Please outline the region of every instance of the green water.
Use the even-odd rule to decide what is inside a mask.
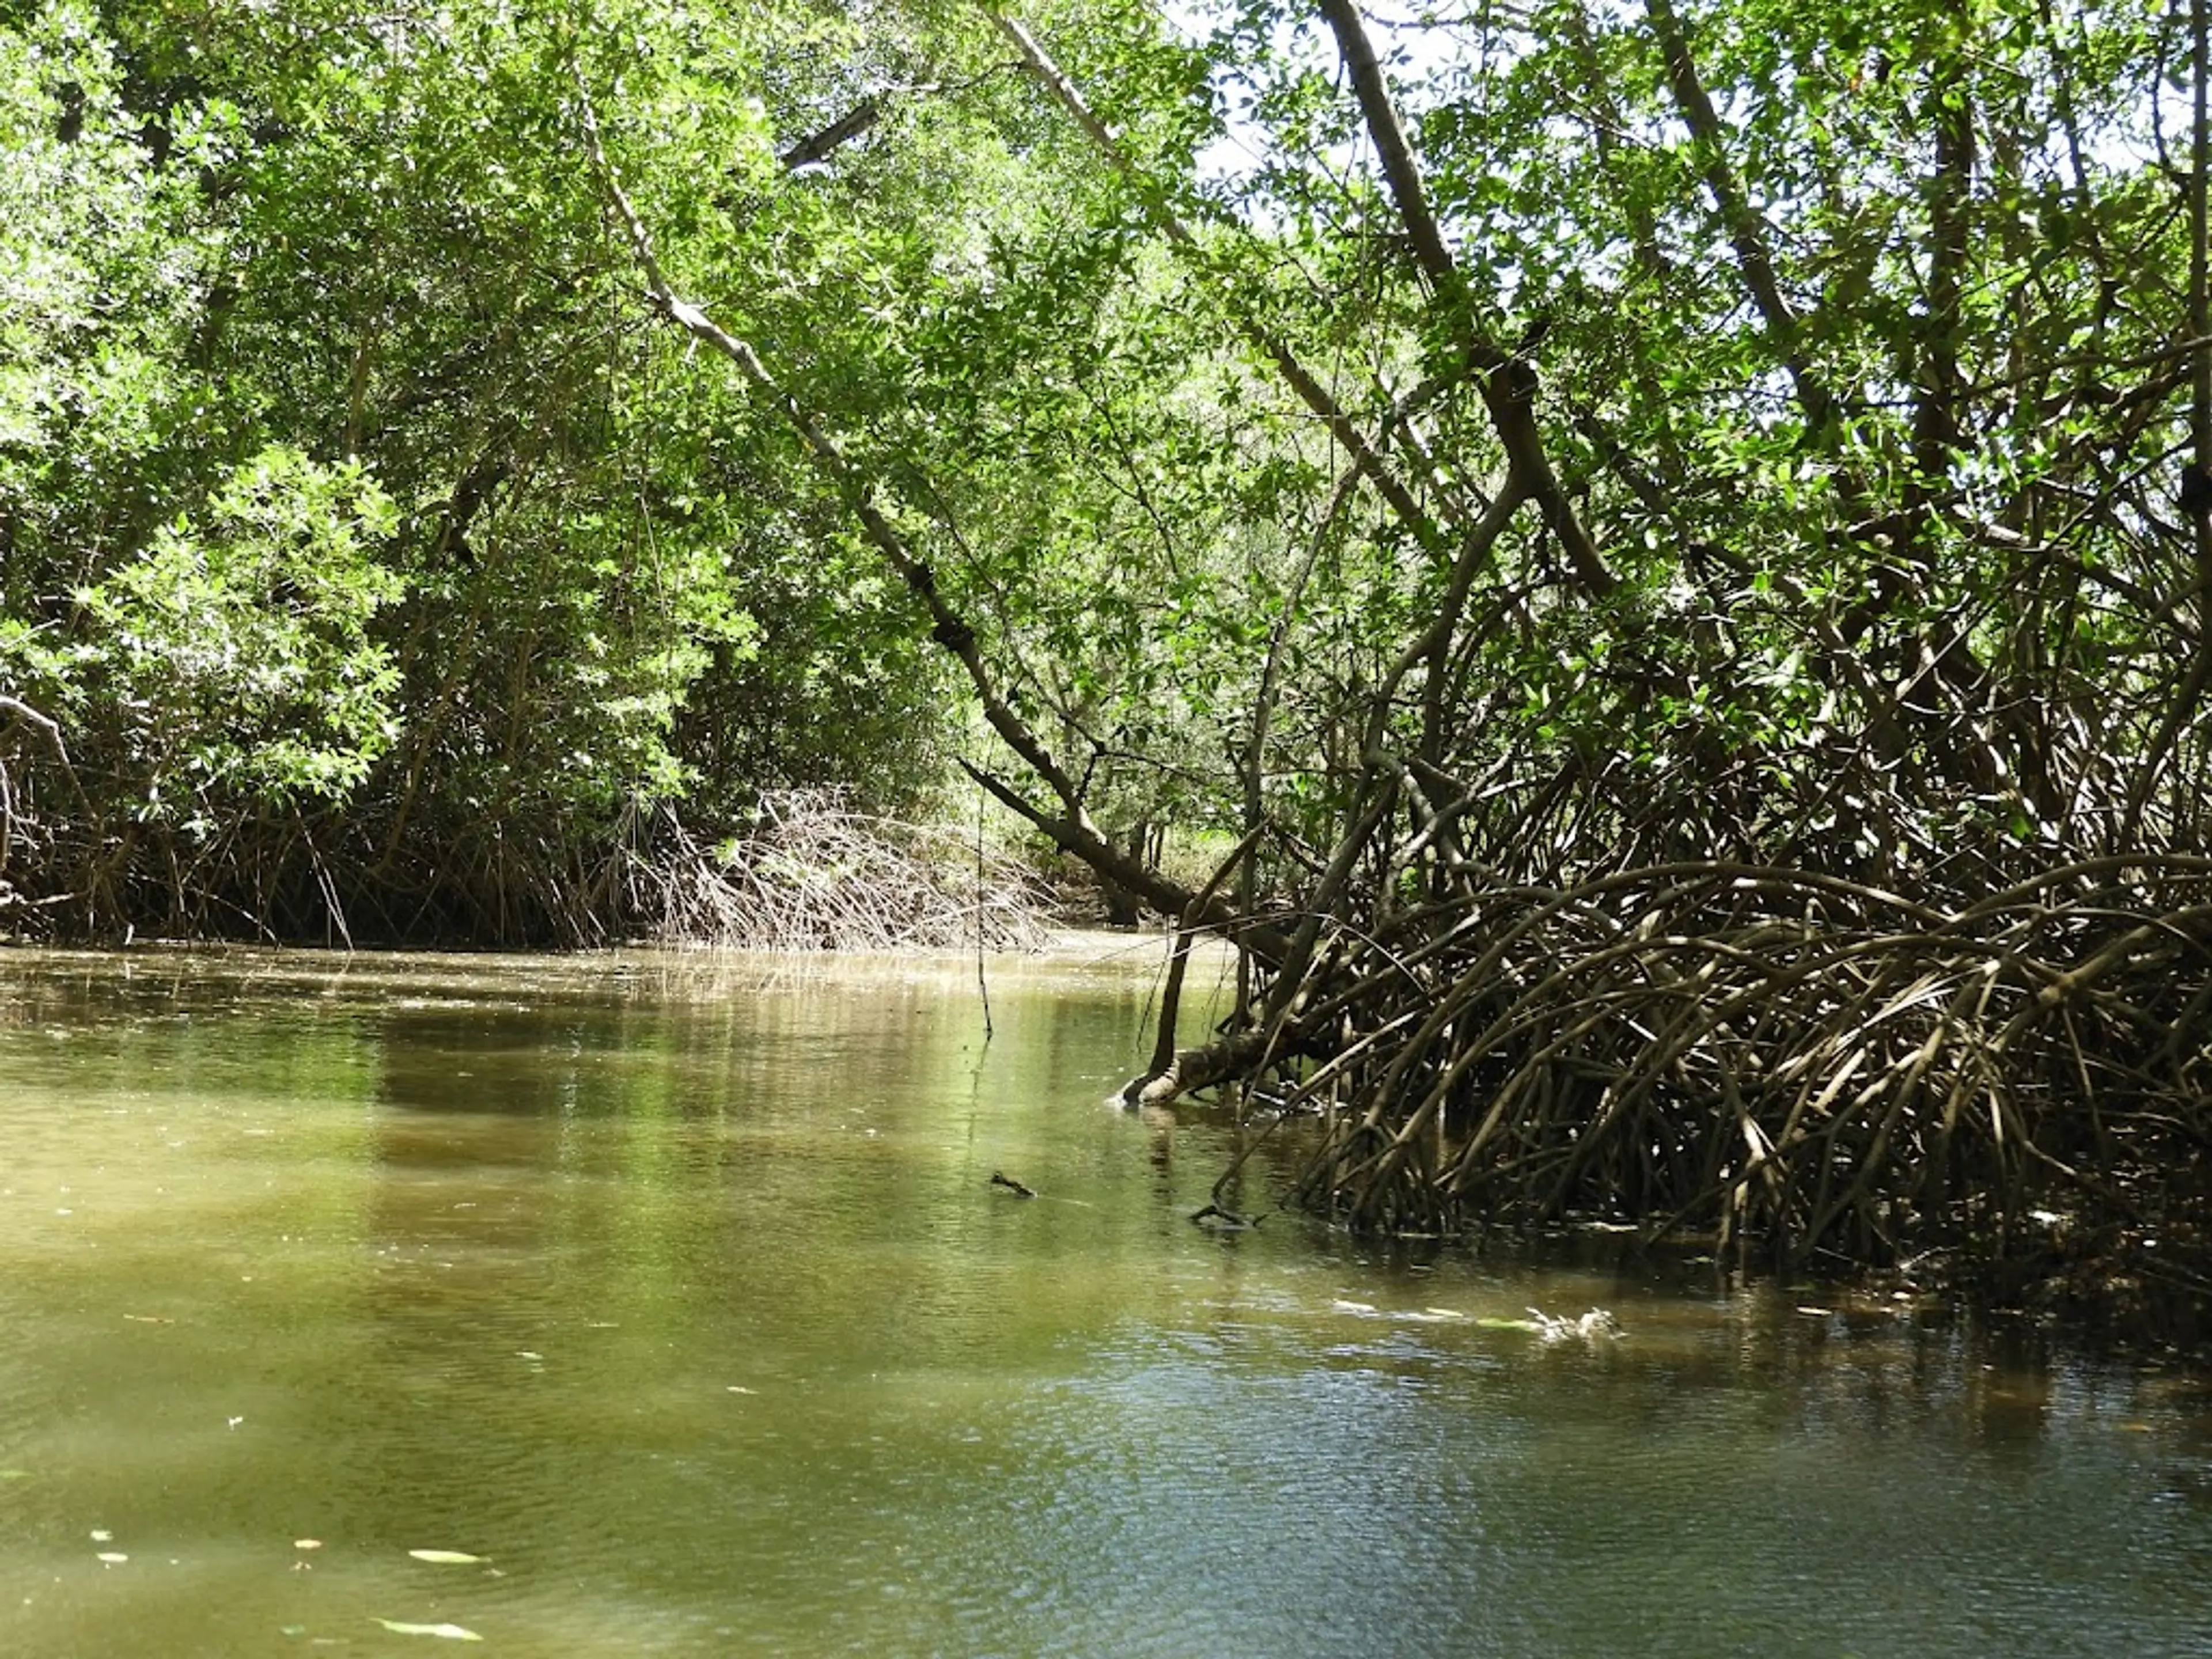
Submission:
[[[1280,1217],[1225,1238],[1189,1224],[1233,1144],[1227,1122],[1130,1116],[1101,1104],[1135,1055],[1152,981],[1141,963],[994,964],[988,1045],[972,966],[850,965],[813,975],[703,957],[439,958],[139,952],[0,955],[0,1656],[513,1655],[1999,1656],[2212,1654],[2212,1395],[2187,1380],[2058,1359],[1922,1310],[1720,1290],[1695,1273],[1389,1256]],[[1553,1343],[1492,1325],[1527,1309],[1613,1311],[1622,1338]],[[988,1184],[1000,1168],[1040,1191],[1026,1202]],[[481,1648],[380,1622],[474,1632]]]

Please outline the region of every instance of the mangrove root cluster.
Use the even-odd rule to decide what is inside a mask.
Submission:
[[[1892,1261],[1930,1247],[1997,1251],[2078,1213],[2152,1230],[2191,1224],[2169,1205],[2212,1146],[2212,1054],[2200,1040],[2212,984],[2212,864],[2197,857],[2073,865],[1954,909],[1936,909],[1868,886],[1755,867],[1643,868],[1561,891],[1488,891],[1428,912],[1421,942],[1345,939],[1317,1017],[1359,1036],[1316,1064],[1300,1092],[1329,1109],[1328,1146],[1307,1177],[1308,1198],[1364,1225],[1429,1229],[1470,1214],[1532,1221],[1604,1212],[1767,1243],[1784,1260]]]
[[[718,853],[695,847],[667,864],[660,908],[662,933],[668,940],[769,951],[1035,950],[1050,933],[1047,896],[1032,871],[997,848],[965,839],[950,828],[898,823],[850,810],[831,792],[793,790],[764,802],[760,823],[748,838]]]
[[[1288,1104],[1322,1113],[1324,1136],[1304,1179],[1306,1202],[1364,1230],[1433,1231],[1481,1220],[1534,1224],[1599,1215],[1701,1234],[1785,1267],[1899,1262],[1935,1251],[1980,1267],[2026,1257],[2042,1269],[2117,1251],[2184,1264],[2204,1242],[2212,1130],[2212,859],[2171,854],[2071,863],[1973,900],[1942,905],[1813,872],[1712,862],[1635,868],[1563,887],[1479,887],[1402,909],[1372,929],[1339,932],[1313,956],[1273,1036],[1275,1066],[1295,1079]]]

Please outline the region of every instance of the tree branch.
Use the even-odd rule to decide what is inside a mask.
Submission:
[[[1535,368],[1525,359],[1507,351],[1477,331],[1465,283],[1426,199],[1422,179],[1355,0],[1321,0],[1321,10],[1332,29],[1414,256],[1445,308],[1461,348],[1480,373],[1482,397],[1516,483],[1536,503],[1563,549],[1578,584],[1601,597],[1619,587],[1619,579],[1608,569],[1558,481],[1534,418]]]
[[[822,161],[841,147],[866,133],[882,116],[879,100],[871,96],[839,119],[779,155],[778,162],[787,173]]]
[[[1167,914],[1180,915],[1192,901],[1188,891],[1114,848],[1089,817],[1079,784],[1058,764],[1042,739],[1006,699],[981,655],[974,630],[939,591],[931,564],[913,550],[874,501],[873,484],[854,467],[814,415],[783,388],[748,343],[726,331],[697,307],[676,295],[657,258],[647,231],[607,155],[589,93],[579,77],[581,118],[588,154],[607,197],[623,225],[653,307],[730,362],[797,434],[872,543],[930,616],[933,640],[958,659],[993,730],[1060,800],[1063,811],[1057,818],[1039,813],[1014,792],[976,772],[976,780],[1098,872],[1139,894]]]
[[[10,717],[11,722],[19,721],[36,728],[46,738],[79,807],[90,817],[94,816],[94,807],[71,763],[59,722],[34,707],[11,696],[0,694],[0,712]]]
[[[1148,216],[1189,263],[1215,283],[1237,331],[1274,363],[1287,385],[1322,422],[1357,468],[1428,551],[1442,558],[1449,550],[1440,528],[1364,431],[1279,335],[1260,320],[1233,291],[1222,285],[1197,238],[1155,182],[1139,168],[1048,54],[1020,22],[995,10],[988,12],[992,23],[1018,52],[1026,68],[1066,111],[1113,168],[1137,189]]]
[[[1690,131],[1695,154],[1736,255],[1740,273],[1758,309],[1776,354],[1787,369],[1808,423],[1817,428],[1826,424],[1837,404],[1832,392],[1802,355],[1801,321],[1782,292],[1767,243],[1766,228],[1727,160],[1723,125],[1698,75],[1687,36],[1669,0],[1645,0],[1646,14],[1663,56],[1668,87]]]

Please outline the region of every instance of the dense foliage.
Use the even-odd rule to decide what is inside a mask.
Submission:
[[[628,875],[680,810],[703,838],[744,827],[765,792],[829,781],[887,807],[911,800],[947,719],[933,665],[813,490],[639,314],[593,179],[578,167],[551,37],[484,9],[51,5],[16,7],[1,31],[0,684],[11,720],[0,729],[0,893],[14,926],[98,937],[147,928],[178,933],[580,942],[639,926]],[[652,33],[623,37],[644,66],[701,22],[656,10]],[[755,46],[702,40],[736,82]],[[715,116],[760,122],[732,86]]]

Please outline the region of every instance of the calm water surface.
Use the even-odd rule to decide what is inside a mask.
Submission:
[[[988,1044],[971,965],[853,964],[805,976],[761,963],[645,954],[549,960],[137,953],[0,955],[0,1653],[15,1657],[440,1652],[444,1626],[508,1655],[1820,1656],[2212,1655],[2212,1398],[2189,1380],[2049,1358],[1908,1309],[1717,1290],[1684,1273],[1391,1257],[1278,1216],[1254,1233],[1216,1237],[1188,1223],[1234,1146],[1228,1123],[1139,1119],[1100,1104],[1142,1047],[1149,969],[1060,961],[993,966]],[[1528,1308],[1615,1312],[1620,1340],[1553,1343],[1481,1323]],[[988,1185],[999,1168],[1040,1191],[1024,1202]]]

